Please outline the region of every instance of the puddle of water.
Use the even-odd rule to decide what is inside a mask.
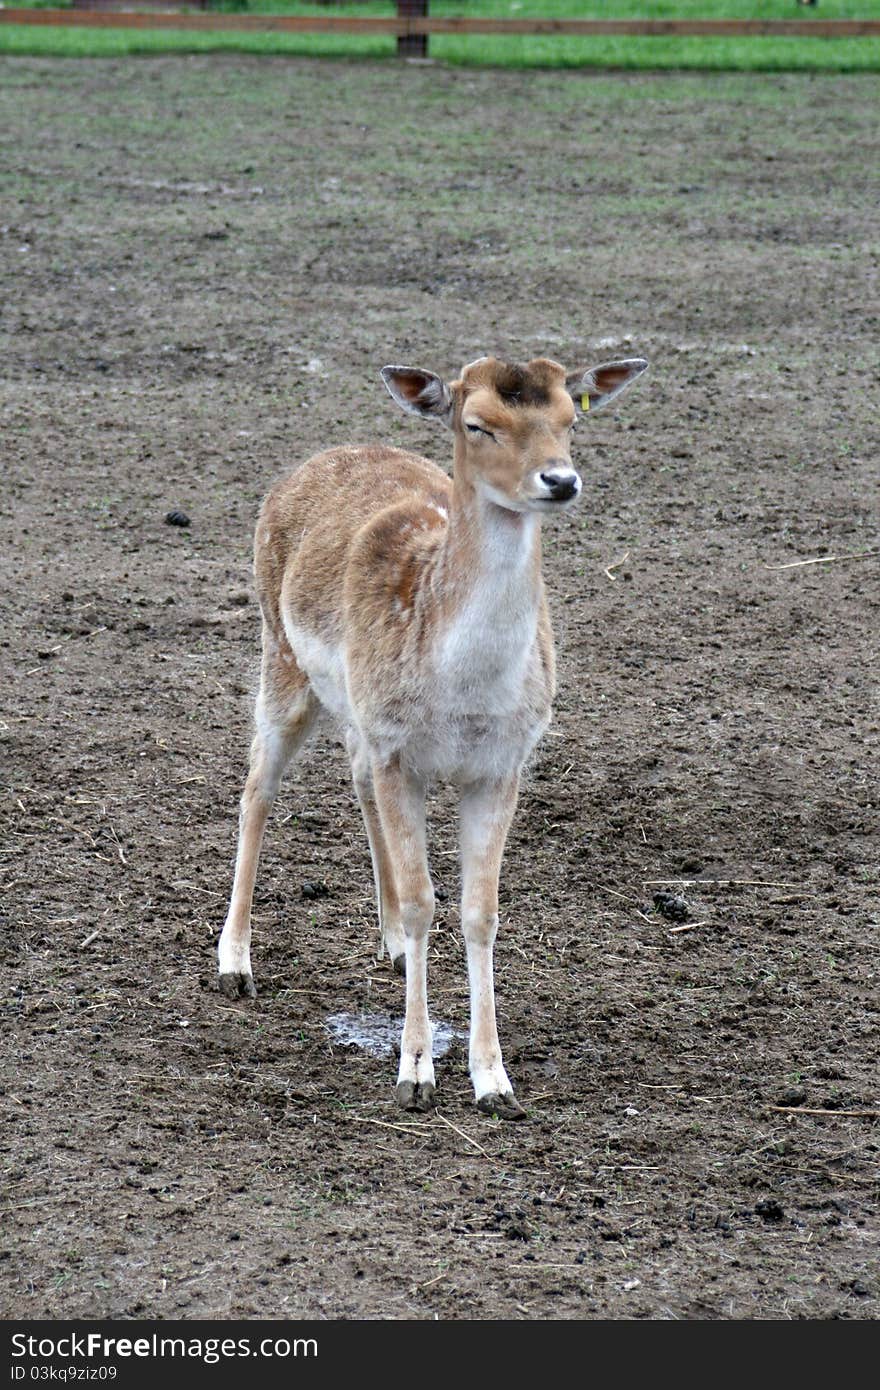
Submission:
[[[335,1041],[345,1046],[355,1046],[375,1057],[392,1055],[399,1045],[404,1019],[380,1014],[365,1014],[339,1013],[327,1017],[325,1025]],[[446,1054],[456,1039],[466,1039],[467,1034],[440,1020],[432,1022],[433,1034],[432,1056],[436,1059]]]

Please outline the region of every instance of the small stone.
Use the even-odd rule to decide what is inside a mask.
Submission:
[[[695,855],[690,855],[682,858],[680,862],[681,872],[685,874],[698,873],[702,872],[704,867],[703,860]]]
[[[754,1208],[755,1212],[767,1223],[778,1223],[783,1220],[785,1215],[783,1207],[776,1199],[770,1198],[764,1198],[759,1201]]]
[[[188,528],[190,525],[190,518],[183,512],[179,510],[171,510],[166,514],[165,519],[166,524],[182,528]]]
[[[312,900],[329,896],[329,888],[324,882],[318,882],[304,881],[301,886],[301,895],[303,899]]]
[[[660,914],[670,920],[681,922],[687,920],[689,913],[689,906],[683,895],[664,892],[658,892],[653,895],[653,903]]]
[[[531,1238],[531,1234],[524,1221],[514,1219],[509,1222],[504,1231],[504,1234],[507,1239],[514,1240],[529,1241]]]
[[[797,1107],[803,1105],[807,1098],[806,1090],[801,1086],[791,1086],[782,1093],[779,1099],[779,1104],[788,1107]]]

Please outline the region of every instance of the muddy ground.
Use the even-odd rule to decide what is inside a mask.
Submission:
[[[0,1312],[7,1317],[628,1318],[862,1318],[878,1316],[878,748],[877,87],[875,78],[505,73],[214,56],[96,62],[3,61],[0,74],[6,173],[2,185],[2,761],[3,1161]],[[377,950],[368,853],[341,750],[326,729],[284,786],[271,825],[254,911],[258,1000],[231,1004],[215,990],[214,948],[229,886],[258,655],[258,617],[249,576],[252,524],[264,489],[291,462],[331,442],[385,439],[446,459],[447,437],[395,412],[376,375],[386,361],[412,361],[449,374],[484,351],[578,363],[644,353],[653,370],[577,442],[587,487],[580,511],[546,527],[545,568],[560,649],[558,717],[532,765],[505,862],[496,983],[506,1063],[530,1118],[519,1126],[484,1118],[473,1108],[461,1041],[438,1064],[438,1114],[407,1117],[393,1107],[394,1060],[334,1043],[326,1019],[343,1011],[399,1018],[403,988]],[[454,1030],[467,1028],[467,989],[458,929],[454,803],[442,789],[432,803],[433,869],[442,898],[429,960],[432,1011]],[[656,891],[685,892],[688,918],[665,918],[652,903]],[[874,556],[780,570],[788,562],[875,550]],[[191,517],[188,530],[165,524],[174,507]]]

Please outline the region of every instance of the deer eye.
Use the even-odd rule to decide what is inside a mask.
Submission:
[[[494,435],[488,430],[475,424],[470,423],[466,423],[466,428],[469,433],[473,435],[483,435],[491,439],[494,439]]]

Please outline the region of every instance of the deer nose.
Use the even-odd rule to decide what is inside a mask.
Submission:
[[[540,480],[547,487],[551,500],[568,500],[576,496],[580,489],[581,483],[578,474],[568,465],[550,465],[540,473]]]

